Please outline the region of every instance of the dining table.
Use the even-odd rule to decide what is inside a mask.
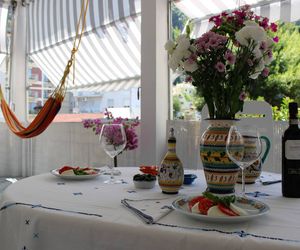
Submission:
[[[194,173],[198,178],[190,185],[183,185],[178,194],[163,194],[157,182],[152,189],[137,189],[133,182],[133,175],[140,173],[138,167],[119,167],[121,175],[115,177],[121,180],[121,184],[103,184],[110,177],[104,173],[94,178],[84,179],[64,179],[50,173],[46,173],[25,178],[16,182],[8,187],[1,196],[0,205],[0,250],[81,250],[116,249],[170,249],[174,250],[195,249],[215,250],[220,249],[241,249],[245,250],[262,249],[279,250],[286,249],[300,249],[300,199],[283,197],[281,191],[280,174],[263,172],[258,180],[253,184],[246,185],[246,194],[248,198],[265,204],[270,209],[265,214],[245,220],[222,221],[215,218],[211,220],[203,220],[203,216],[191,216],[174,208],[174,201],[193,195],[201,195],[206,188],[206,183],[203,170],[185,170],[185,173]],[[261,180],[271,180],[270,185],[263,185]],[[238,183],[235,188],[238,193],[241,187]]]

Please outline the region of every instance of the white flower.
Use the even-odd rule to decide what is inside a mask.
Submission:
[[[187,60],[183,62],[183,66],[186,71],[193,72],[198,69],[198,66],[196,62],[191,63]]]
[[[188,50],[190,46],[190,42],[189,37],[188,39],[185,35],[184,37],[182,37],[176,42],[178,43],[176,49],[184,51]]]
[[[181,34],[177,37],[176,42],[179,43],[183,40],[188,39],[187,36],[188,35],[182,34]]]
[[[248,77],[252,79],[257,79],[257,78],[261,73],[265,67],[265,63],[263,59],[261,59],[255,69],[253,74]]]
[[[169,60],[169,64],[170,68],[174,71],[172,72],[175,72],[179,66],[179,62],[176,57],[172,56],[171,56]]]
[[[174,59],[178,61],[178,62],[182,60],[186,54],[186,51],[179,50],[176,48],[173,53],[172,56],[173,58],[174,56]]]
[[[266,38],[266,34],[265,30],[261,27],[257,26],[245,26],[235,34],[236,39],[241,45],[245,46],[249,46],[249,43],[251,40],[255,42],[255,44],[257,44],[261,41],[265,40]]]
[[[262,57],[263,55],[261,49],[260,51],[260,47],[261,46],[257,45],[252,52],[256,60],[257,59],[258,59]]]
[[[265,41],[266,43],[267,48],[269,48],[273,46],[274,42],[272,38],[268,37],[267,37]]]
[[[265,63],[265,65],[269,65],[274,59],[271,55],[271,58],[269,55],[265,55],[263,58],[263,59]]]
[[[263,59],[261,59],[255,69],[255,72],[261,72],[265,67],[265,63]]]
[[[257,78],[260,74],[260,72],[256,73],[255,73],[249,76],[249,78],[253,79],[257,79]]]
[[[167,42],[164,47],[168,52],[170,54],[172,54],[174,50],[175,46],[175,43],[171,40],[167,41]]]

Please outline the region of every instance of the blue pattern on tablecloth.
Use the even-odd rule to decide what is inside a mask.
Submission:
[[[280,241],[293,242],[300,243],[300,240],[294,240],[276,237],[267,236],[259,235],[251,233],[248,233],[242,230],[240,231],[225,231],[217,229],[211,228],[210,229],[197,227],[181,226],[170,224],[155,222],[151,225],[165,226],[166,227],[179,228],[193,230],[201,231],[206,232],[216,232],[222,234],[233,235],[237,235],[242,238],[249,236],[262,239],[273,240]]]
[[[256,197],[260,197],[271,196],[269,194],[260,192],[261,191],[257,191],[253,192],[249,192],[245,194],[248,196]]]
[[[102,217],[104,217],[103,216],[99,214],[89,213],[78,211],[67,210],[58,208],[44,206],[40,204],[36,205],[27,203],[16,202],[14,203],[10,203],[5,205],[0,208],[0,211],[2,211],[13,206],[27,206],[33,208],[40,208],[49,210],[58,211],[69,213],[85,215],[89,216]]]

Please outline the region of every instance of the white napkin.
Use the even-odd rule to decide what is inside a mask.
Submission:
[[[168,214],[173,210],[171,206],[171,202],[172,202],[174,198],[173,199],[167,198],[163,198],[159,199],[142,199],[138,200],[126,199],[121,200],[122,204],[129,209],[146,223],[149,224],[153,224]]]

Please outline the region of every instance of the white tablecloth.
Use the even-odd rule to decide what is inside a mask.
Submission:
[[[167,198],[171,201],[179,196],[162,194],[158,185],[153,189],[147,190],[135,189],[131,177],[138,172],[138,168],[121,168],[124,184],[108,185],[102,183],[109,176],[101,176],[93,180],[79,181],[69,181],[61,179],[48,173],[24,179],[13,184],[7,188],[2,197],[0,215],[0,250],[76,250],[111,249],[181,249],[250,249],[300,249],[300,199],[289,199],[281,197],[281,183],[265,186],[258,183],[246,186],[246,191],[271,207],[270,213],[248,222],[230,224],[206,223],[185,216],[177,212],[173,211],[161,219],[158,224],[148,225],[120,203],[122,199],[152,199]],[[178,195],[200,193],[207,187],[201,170],[195,172],[199,177],[192,186],[183,186]],[[239,184],[236,189],[240,189]]]

